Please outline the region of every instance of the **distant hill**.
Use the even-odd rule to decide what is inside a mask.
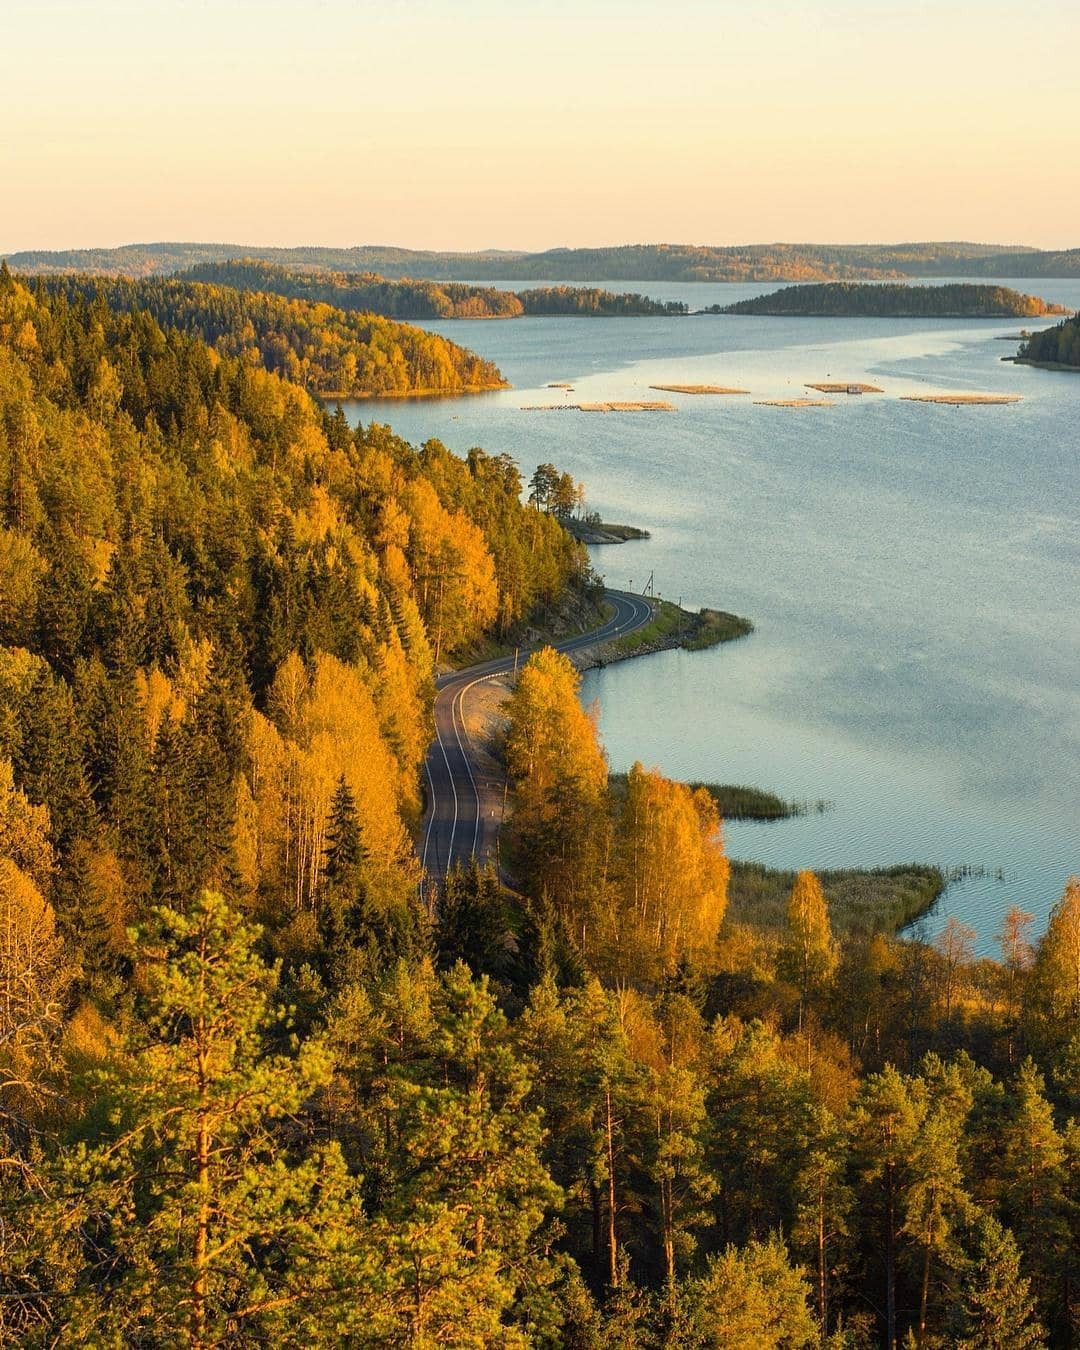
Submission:
[[[719,247],[682,244],[637,244],[594,249],[555,249],[534,253],[520,251],[432,252],[382,246],[270,248],[230,243],[161,242],[106,249],[19,252],[8,255],[9,266],[22,273],[81,272],[138,277],[173,274],[195,266],[247,258],[296,269],[375,274],[387,279],[417,278],[479,282],[488,280],[589,282],[608,281],[776,281],[887,280],[909,276],[1080,277],[1080,250],[1042,251],[1013,244],[1001,245],[960,242],[916,242],[887,245],[848,245],[776,243]]]
[[[437,334],[371,314],[349,313],[326,304],[164,277],[140,280],[74,275],[41,278],[45,293],[79,311],[99,303],[116,313],[150,316],[163,330],[175,329],[215,348],[221,355],[256,363],[322,397],[352,398],[447,394],[507,387],[495,365]]]
[[[1051,366],[1060,368],[1080,370],[1080,315],[1067,320],[1057,326],[1034,334],[1019,348],[1016,359],[1020,363]]]
[[[361,311],[401,319],[451,319],[514,318],[525,314],[600,317],[684,314],[687,306],[679,302],[661,303],[637,294],[615,294],[601,289],[559,286],[528,290],[520,293],[461,283],[414,279],[389,280],[376,274],[292,268],[253,259],[243,259],[221,263],[200,264],[181,274],[182,279],[327,303],[347,311]]]
[[[1071,313],[1063,307],[1006,287],[975,284],[946,284],[938,286],[915,286],[900,284],[831,283],[822,285],[793,286],[727,306],[711,306],[708,312],[726,314],[825,317],[865,316],[890,317],[985,318],[1030,317]]]
[[[199,264],[179,275],[180,279],[273,294],[334,305],[341,310],[374,313],[395,319],[510,318],[524,314],[524,306],[513,292],[452,282],[439,282],[426,279],[388,280],[373,272],[351,272],[289,267],[249,258]]]

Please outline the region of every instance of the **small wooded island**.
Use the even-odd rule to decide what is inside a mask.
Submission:
[[[955,284],[938,286],[837,282],[827,284],[794,286],[725,306],[710,306],[704,313],[775,316],[835,317],[999,318],[1070,314],[1065,307],[999,285]]]
[[[1020,347],[1015,358],[1009,358],[1017,363],[1048,367],[1052,369],[1080,370],[1080,314],[1052,328],[1033,334]]]

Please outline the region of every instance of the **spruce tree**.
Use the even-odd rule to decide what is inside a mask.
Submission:
[[[1021,1275],[1019,1250],[1011,1232],[990,1215],[982,1215],[975,1221],[970,1242],[970,1256],[961,1267],[954,1319],[957,1350],[1040,1350],[1045,1344],[1044,1333],[1036,1317],[1035,1301],[1030,1292],[1030,1281]]]

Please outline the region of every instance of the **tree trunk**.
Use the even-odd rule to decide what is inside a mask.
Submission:
[[[600,1188],[592,1182],[590,1189],[592,1212],[592,1254],[593,1276],[599,1286],[601,1263],[602,1233],[602,1201]]]
[[[887,1350],[896,1350],[896,1302],[895,1279],[895,1184],[891,1165],[887,1165],[885,1178],[886,1262],[886,1294]]]
[[[617,1202],[614,1161],[614,1126],[610,1086],[605,1086],[605,1125],[608,1171],[608,1235],[609,1283],[612,1288],[619,1288],[618,1257],[616,1222]]]
[[[931,1219],[927,1227],[920,1297],[920,1305],[917,1341],[920,1347],[924,1342],[926,1324],[933,1237],[933,1220]]]
[[[827,1326],[826,1279],[826,1254],[824,1200],[824,1187],[819,1187],[817,1214],[817,1287],[818,1317],[822,1335],[825,1335]]]
[[[196,1145],[197,1178],[199,1195],[193,1255],[194,1278],[192,1284],[192,1350],[200,1350],[207,1344],[206,1335],[208,1276],[207,1258],[210,1214],[210,1163],[211,1141],[205,1111],[200,1111],[197,1124]]]

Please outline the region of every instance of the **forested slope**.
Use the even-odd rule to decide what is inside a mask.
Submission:
[[[32,291],[0,274],[0,1343],[24,1346],[402,1346],[864,1350],[912,1337],[929,1347],[1074,1346],[1080,1242],[1080,884],[1070,883],[1037,947],[1019,908],[1001,924],[1001,962],[973,961],[970,931],[952,922],[934,945],[838,922],[814,874],[798,873],[783,917],[727,913],[728,867],[713,799],[636,765],[618,797],[570,664],[549,650],[527,662],[507,711],[516,896],[476,868],[451,877],[436,907],[421,905],[408,823],[416,817],[435,656],[514,623],[584,572],[583,554],[541,505],[523,505],[516,466],[476,450],[463,462],[432,441],[417,451],[375,424],[355,431],[243,351],[241,358],[94,294]]]
[[[45,278],[41,283],[50,294],[101,302],[111,310],[150,315],[163,329],[176,328],[209,344],[221,354],[260,365],[322,397],[358,398],[462,393],[506,386],[496,366],[436,334],[367,313],[345,312],[326,304],[215,285],[173,280],[131,281],[84,276]]]
[[[89,963],[115,960],[127,917],[152,899],[188,900],[200,884],[230,884],[277,915],[301,919],[318,887],[329,800],[342,773],[360,808],[366,870],[380,905],[405,905],[416,876],[405,826],[418,808],[418,769],[428,738],[432,661],[489,631],[505,630],[582,573],[584,555],[553,518],[522,506],[515,465],[474,452],[466,464],[433,441],[417,452],[377,425],[354,432],[280,377],[157,322],[148,311],[111,311],[101,290],[33,294],[0,272],[0,482],[3,492],[0,642],[4,643],[0,750],[48,813],[48,874],[64,925],[88,923],[78,891],[86,876],[110,878],[101,902],[110,912]],[[221,347],[231,345],[223,314]]]
[[[259,291],[324,303],[349,311],[358,310],[400,319],[501,318],[517,317],[524,312],[520,299],[511,292],[456,283],[404,279],[389,281],[374,273],[290,268],[243,257],[221,263],[206,263],[190,268],[183,279],[251,291]]]
[[[194,265],[247,257],[290,268],[376,273],[385,278],[594,282],[603,280],[732,281],[782,281],[869,280],[908,276],[983,277],[1066,277],[1080,275],[1080,249],[1047,251],[1018,246],[955,242],[914,242],[891,244],[768,243],[719,246],[669,243],[631,244],[600,248],[556,248],[534,253],[492,250],[476,252],[419,251],[381,246],[265,248],[248,244],[166,243],[132,244],[120,248],[21,252],[10,255],[11,266],[30,273],[58,271],[96,272],[135,277],[176,273]]]
[[[1080,369],[1080,317],[1074,317],[1052,328],[1033,334],[1018,350],[1018,359],[1037,364],[1048,364]]]
[[[345,310],[361,310],[404,319],[448,319],[515,318],[523,314],[604,317],[685,314],[687,306],[678,302],[658,302],[636,293],[615,294],[598,288],[546,287],[517,293],[485,287],[407,279],[389,281],[374,274],[291,269],[244,258],[222,264],[207,264],[190,269],[184,279],[323,302]]]

